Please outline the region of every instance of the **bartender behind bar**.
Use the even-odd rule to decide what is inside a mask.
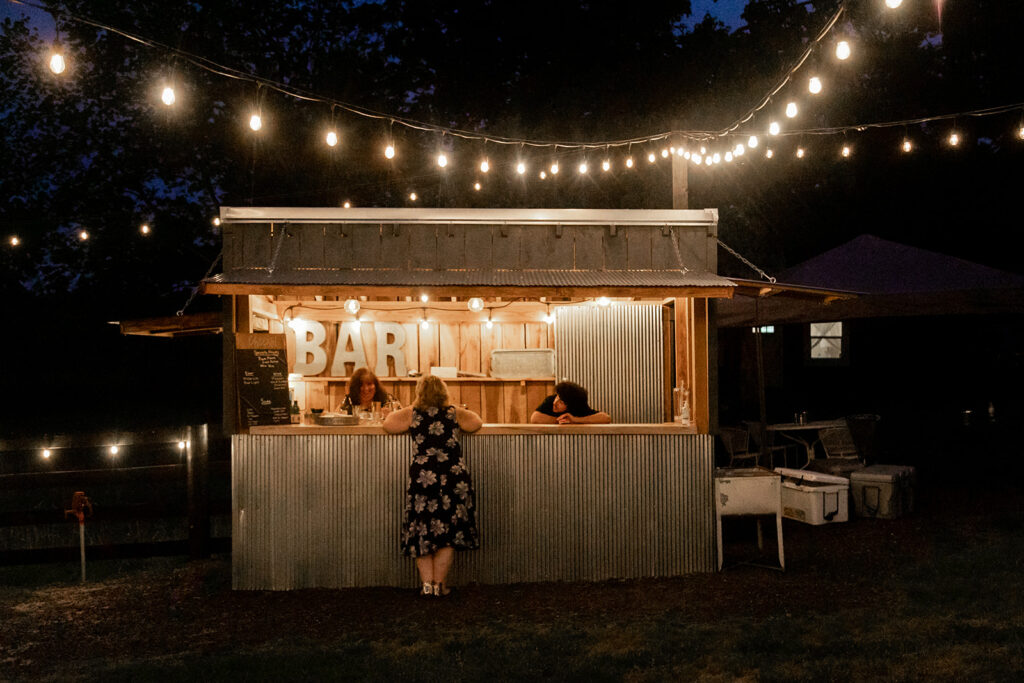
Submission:
[[[561,381],[555,387],[555,394],[549,396],[535,409],[530,418],[530,422],[536,424],[602,424],[611,422],[610,415],[606,412],[594,410],[589,404],[587,390],[579,384],[568,381]]]

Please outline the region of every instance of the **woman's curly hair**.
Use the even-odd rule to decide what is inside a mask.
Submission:
[[[438,377],[427,374],[419,378],[416,387],[416,398],[414,404],[414,408],[424,410],[431,407],[438,408],[442,408],[449,405],[450,401],[447,386],[443,380]]]

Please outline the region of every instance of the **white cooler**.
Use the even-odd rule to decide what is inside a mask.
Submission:
[[[776,468],[775,472],[782,476],[782,505],[784,517],[813,525],[819,525],[849,521],[848,501],[850,482],[846,478],[817,472],[787,468]]]
[[[910,513],[913,509],[915,474],[914,467],[897,465],[873,465],[850,474],[850,480],[855,514],[861,517],[883,518],[892,519]]]

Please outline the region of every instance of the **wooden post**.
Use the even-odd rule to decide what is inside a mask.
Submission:
[[[209,445],[208,424],[189,426],[186,449],[187,453],[187,483],[189,559],[200,559],[208,556],[209,526],[209,516],[208,455]]]
[[[671,167],[672,171],[672,209],[689,209],[688,169],[687,166],[688,160],[678,154],[673,154]],[[672,140],[674,145],[677,150],[681,148],[683,139],[678,136],[673,136]]]

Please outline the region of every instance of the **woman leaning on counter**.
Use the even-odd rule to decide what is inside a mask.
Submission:
[[[404,554],[414,557],[422,583],[420,596],[444,597],[450,592],[445,580],[456,550],[472,550],[480,547],[475,519],[475,496],[470,476],[462,460],[460,433],[477,431],[483,425],[480,416],[471,411],[451,405],[446,385],[441,379],[431,375],[425,375],[418,380],[414,405],[390,413],[382,426],[389,433],[409,432],[412,440],[412,461],[410,465],[401,542]]]

